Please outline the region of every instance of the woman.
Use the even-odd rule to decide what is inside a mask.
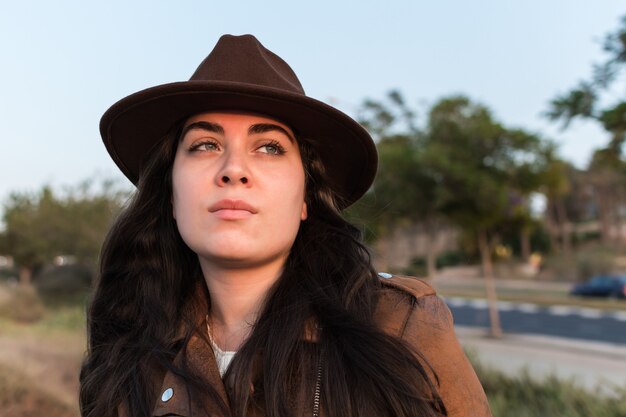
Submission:
[[[306,96],[291,67],[249,35],[238,37],[225,35],[188,81],[168,84],[138,92],[113,105],[103,116],[100,129],[107,149],[124,174],[137,185],[137,194],[112,228],[103,247],[100,276],[88,315],[89,351],[81,372],[81,409],[83,416],[388,416],[490,416],[484,393],[454,335],[450,311],[427,284],[410,277],[378,278],[357,229],[344,220],[339,212],[357,200],[371,185],[376,169],[376,149],[368,133],[344,113]]]

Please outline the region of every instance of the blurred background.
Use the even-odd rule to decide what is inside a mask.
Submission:
[[[205,1],[111,1],[100,4],[63,0],[56,2],[22,2],[3,5],[0,21],[0,382],[0,413],[4,416],[77,416],[78,370],[85,351],[85,308],[96,272],[100,246],[109,227],[134,190],[109,159],[98,132],[99,117],[114,101],[146,87],[187,79],[223,33],[250,33],[292,65],[309,95],[339,108],[361,122],[376,139],[381,166],[373,188],[346,215],[362,229],[379,272],[419,276],[435,286],[454,314],[457,335],[475,365],[495,416],[626,416],[626,161],[622,152],[626,133],[626,7],[619,1],[475,2],[354,1],[299,4],[277,1],[224,4]]]

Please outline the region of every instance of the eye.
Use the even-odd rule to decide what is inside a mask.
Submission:
[[[279,143],[275,141],[271,141],[271,142],[265,144],[259,147],[258,149],[261,153],[265,153],[273,155],[281,155],[285,153],[285,149]]]
[[[191,145],[189,149],[190,152],[201,151],[206,151],[211,152],[218,151],[220,148],[218,143],[214,141],[206,140],[205,141],[197,142]]]

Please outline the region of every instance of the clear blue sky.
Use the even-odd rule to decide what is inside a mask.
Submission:
[[[488,106],[503,123],[539,132],[561,144],[561,155],[583,167],[593,148],[606,143],[608,137],[591,123],[576,123],[565,133],[539,116],[551,98],[590,75],[592,62],[602,61],[600,41],[607,32],[615,29],[626,8],[624,0],[475,1],[327,1],[305,2],[283,1],[101,1],[42,1],[5,2],[0,17],[0,202],[12,191],[36,190],[45,183],[58,187],[75,184],[93,175],[123,179],[105,151],[98,132],[98,120],[107,107],[124,96],[149,86],[187,79],[223,33],[253,33],[269,48],[285,59],[297,73],[309,96],[333,103],[351,115],[365,97],[380,98],[393,87],[401,90],[416,109],[423,111],[438,98],[453,93],[464,93]]]

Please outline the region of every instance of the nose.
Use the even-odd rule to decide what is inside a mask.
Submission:
[[[251,183],[251,176],[248,167],[246,163],[245,156],[235,150],[227,151],[224,156],[224,162],[216,177],[216,181],[219,186],[235,185],[240,184],[249,186]]]

